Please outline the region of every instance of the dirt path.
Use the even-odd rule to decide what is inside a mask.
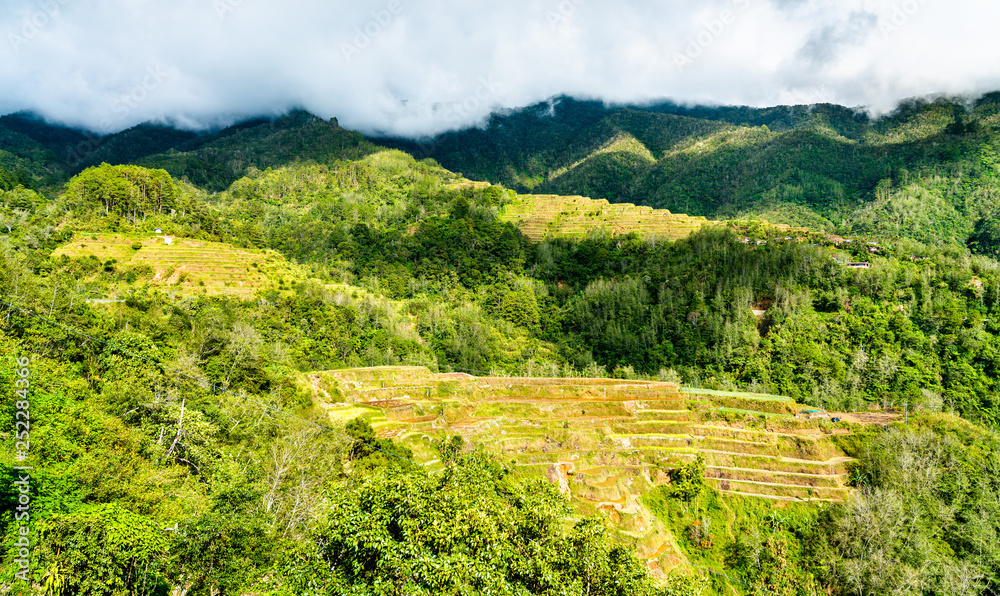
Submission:
[[[759,481],[728,478],[710,478],[707,479],[723,482],[764,486],[795,489],[816,489],[832,491],[847,491],[846,487],[826,487],[806,485],[779,483]]]
[[[854,458],[846,457],[837,457],[826,460],[810,460],[790,458],[782,456],[759,454],[750,454],[717,450],[700,449],[697,451],[708,453],[770,459],[777,460],[784,463],[797,463],[815,465],[833,465],[855,461]]]
[[[839,418],[844,422],[859,424],[886,426],[902,418],[902,414],[890,412],[869,412],[847,413],[839,413],[829,412],[830,418]]]
[[[765,495],[729,490],[724,490],[720,489],[721,493],[737,495],[747,497],[760,498],[778,501],[820,502],[838,503],[843,501],[836,499],[808,498],[781,496]]]
[[[718,466],[705,466],[709,470],[722,470],[738,472],[765,473],[786,476],[790,476],[806,478],[819,478],[842,477],[846,477],[848,474],[822,473],[815,473],[787,472],[770,470],[758,468],[746,468]]]

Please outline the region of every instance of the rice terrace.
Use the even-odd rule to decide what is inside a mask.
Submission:
[[[641,545],[648,563],[655,569],[673,569],[683,555],[670,531],[657,519],[645,497],[668,482],[667,470],[701,456],[705,462],[705,480],[722,494],[764,499],[777,505],[841,501],[847,497],[848,458],[836,441],[859,427],[857,422],[831,422],[831,418],[852,418],[851,414],[824,413],[810,418],[805,407],[785,397],[681,388],[672,383],[602,379],[479,377],[458,373],[435,374],[423,367],[383,367],[309,373],[308,384],[332,420],[346,421],[360,415],[369,420],[380,436],[392,438],[411,448],[424,465],[435,466],[433,440],[455,433],[496,453],[515,464],[519,475],[546,478],[572,499],[580,514],[605,513],[625,536]],[[884,425],[897,417],[891,414],[880,421]]]

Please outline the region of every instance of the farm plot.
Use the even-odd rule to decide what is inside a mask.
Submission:
[[[138,280],[184,293],[222,294],[252,296],[258,289],[275,285],[274,281],[296,276],[292,266],[278,254],[273,252],[237,248],[228,244],[165,236],[141,236],[121,234],[78,234],[70,243],[53,252],[56,257],[64,255],[71,258],[93,257],[118,271],[133,272]]]
[[[506,206],[501,213],[501,219],[516,224],[526,236],[537,242],[548,238],[561,238],[582,239],[595,230],[614,235],[636,233],[643,237],[664,240],[676,240],[686,237],[703,226],[715,224],[702,217],[693,217],[631,204],[612,204],[603,199],[595,200],[580,196],[532,195],[520,195],[515,203]]]

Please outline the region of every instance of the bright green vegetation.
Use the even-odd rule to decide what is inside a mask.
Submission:
[[[80,338],[66,337],[67,345],[28,349],[23,342],[0,337],[4,354],[31,354],[32,486],[31,517],[37,542],[31,554],[33,582],[51,591],[75,594],[167,594],[172,586],[186,586],[195,593],[338,594],[461,594],[471,589],[506,594],[693,594],[698,580],[676,575],[668,588],[657,587],[630,547],[611,540],[604,520],[571,518],[569,506],[548,483],[515,480],[497,458],[452,441],[440,444],[439,456],[445,463],[433,472],[411,463],[409,449],[377,437],[362,418],[327,433],[313,424],[331,424],[294,383],[295,376],[246,338],[227,337],[223,351],[231,362],[217,370],[225,385],[253,395],[249,403],[236,394],[211,391],[179,373],[198,373],[196,362],[135,332],[119,333],[116,343],[151,360],[142,361],[106,346],[87,364],[88,355],[71,353]],[[2,528],[5,546],[14,544],[17,471],[12,470],[16,368],[8,357],[0,363],[3,397]],[[13,593],[32,593],[27,584],[14,581],[14,550],[7,551],[0,582]],[[297,419],[267,413],[265,406],[296,413]],[[54,327],[45,323],[37,331],[51,338]],[[166,333],[187,344],[180,330]],[[169,360],[176,368],[164,369],[155,363]],[[265,365],[252,374],[245,366]]]
[[[30,358],[33,474],[34,583],[59,594],[162,594],[184,585],[193,594],[473,594],[697,594],[714,594],[987,594],[997,590],[996,438],[991,430],[1000,422],[1000,294],[988,152],[996,122],[988,98],[960,115],[946,102],[908,106],[878,122],[841,110],[633,110],[612,114],[573,102],[575,118],[551,118],[551,137],[533,136],[514,153],[526,169],[497,161],[513,189],[590,179],[598,187],[640,189],[647,178],[671,202],[637,201],[585,219],[604,191],[539,197],[468,179],[433,160],[382,147],[302,112],[199,136],[146,126],[100,140],[88,156],[108,155],[107,164],[70,160],[64,150],[87,136],[20,117],[0,120],[0,460],[3,545],[13,544],[14,355]],[[734,226],[654,212],[642,202],[696,214],[774,213],[778,224],[814,223],[846,234],[865,212],[878,246],[746,221]],[[890,413],[838,423],[803,418],[800,410],[898,409],[905,404],[910,419]],[[577,123],[593,118],[592,137],[577,146]],[[0,585],[12,586],[12,551],[6,551]],[[518,220],[534,218],[555,231],[550,235]],[[625,172],[611,184],[597,181],[607,171]],[[646,220],[678,218],[661,231]]]
[[[449,453],[461,443],[442,444],[442,457],[449,461],[439,473],[381,474],[356,486],[354,491],[341,493],[332,504],[317,533],[322,541],[321,554],[342,582],[332,590],[342,593],[360,591],[419,594],[499,593],[504,594],[650,594],[663,593],[654,588],[645,569],[624,545],[609,542],[603,522],[592,518],[576,522],[569,531],[564,530],[564,521],[570,512],[569,506],[547,482],[513,482],[504,467],[477,454],[458,457]]]
[[[950,417],[927,416],[911,421],[911,426],[857,435],[843,444],[857,459],[851,466],[851,481],[857,492],[844,504],[817,507],[793,504],[777,509],[760,500],[728,497],[708,491],[689,504],[670,497],[666,487],[645,501],[672,530],[695,563],[730,575],[735,581],[714,577],[717,594],[743,593],[746,583],[779,594],[827,594],[827,586],[840,586],[836,594],[987,594],[996,589],[998,560],[993,537],[998,523],[996,469],[997,436]]]

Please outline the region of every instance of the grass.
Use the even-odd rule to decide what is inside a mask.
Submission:
[[[76,235],[70,242],[54,251],[53,257],[66,256],[70,258],[95,257],[102,262],[114,259],[118,271],[138,270],[146,266],[153,274],[137,278],[136,283],[146,283],[184,293],[224,294],[251,297],[260,289],[274,286],[274,279],[300,277],[296,269],[276,252],[236,248],[229,244],[174,237],[171,244],[166,244],[163,236],[105,233],[93,235],[85,233]],[[137,250],[131,247],[138,242],[142,247]]]
[[[519,195],[516,202],[506,206],[501,213],[501,219],[515,224],[532,240],[539,241],[548,238],[563,238],[582,239],[595,232],[613,235],[622,235],[634,232],[645,238],[655,238],[661,240],[675,240],[684,238],[706,225],[715,224],[701,217],[693,217],[631,204],[612,204],[605,200],[597,200],[576,196],[565,197],[553,195]]]
[[[765,592],[751,589],[748,593],[747,586],[724,578],[735,574],[727,565],[728,546],[744,536],[748,527],[769,527],[764,535],[775,541],[781,541],[791,527],[800,527],[810,525],[824,504],[818,500],[803,502],[785,498],[762,498],[743,495],[736,491],[723,493],[715,490],[705,491],[689,504],[669,497],[662,491],[653,490],[642,498],[643,503],[676,539],[677,544],[691,563],[715,571],[712,593],[730,595]],[[704,528],[707,524],[711,540],[709,548],[699,548],[690,542],[689,530],[696,521]]]
[[[696,395],[731,397],[749,399],[761,401],[794,402],[793,398],[785,396],[755,393],[737,392],[723,391],[707,389],[682,387],[682,391],[687,394]]]

